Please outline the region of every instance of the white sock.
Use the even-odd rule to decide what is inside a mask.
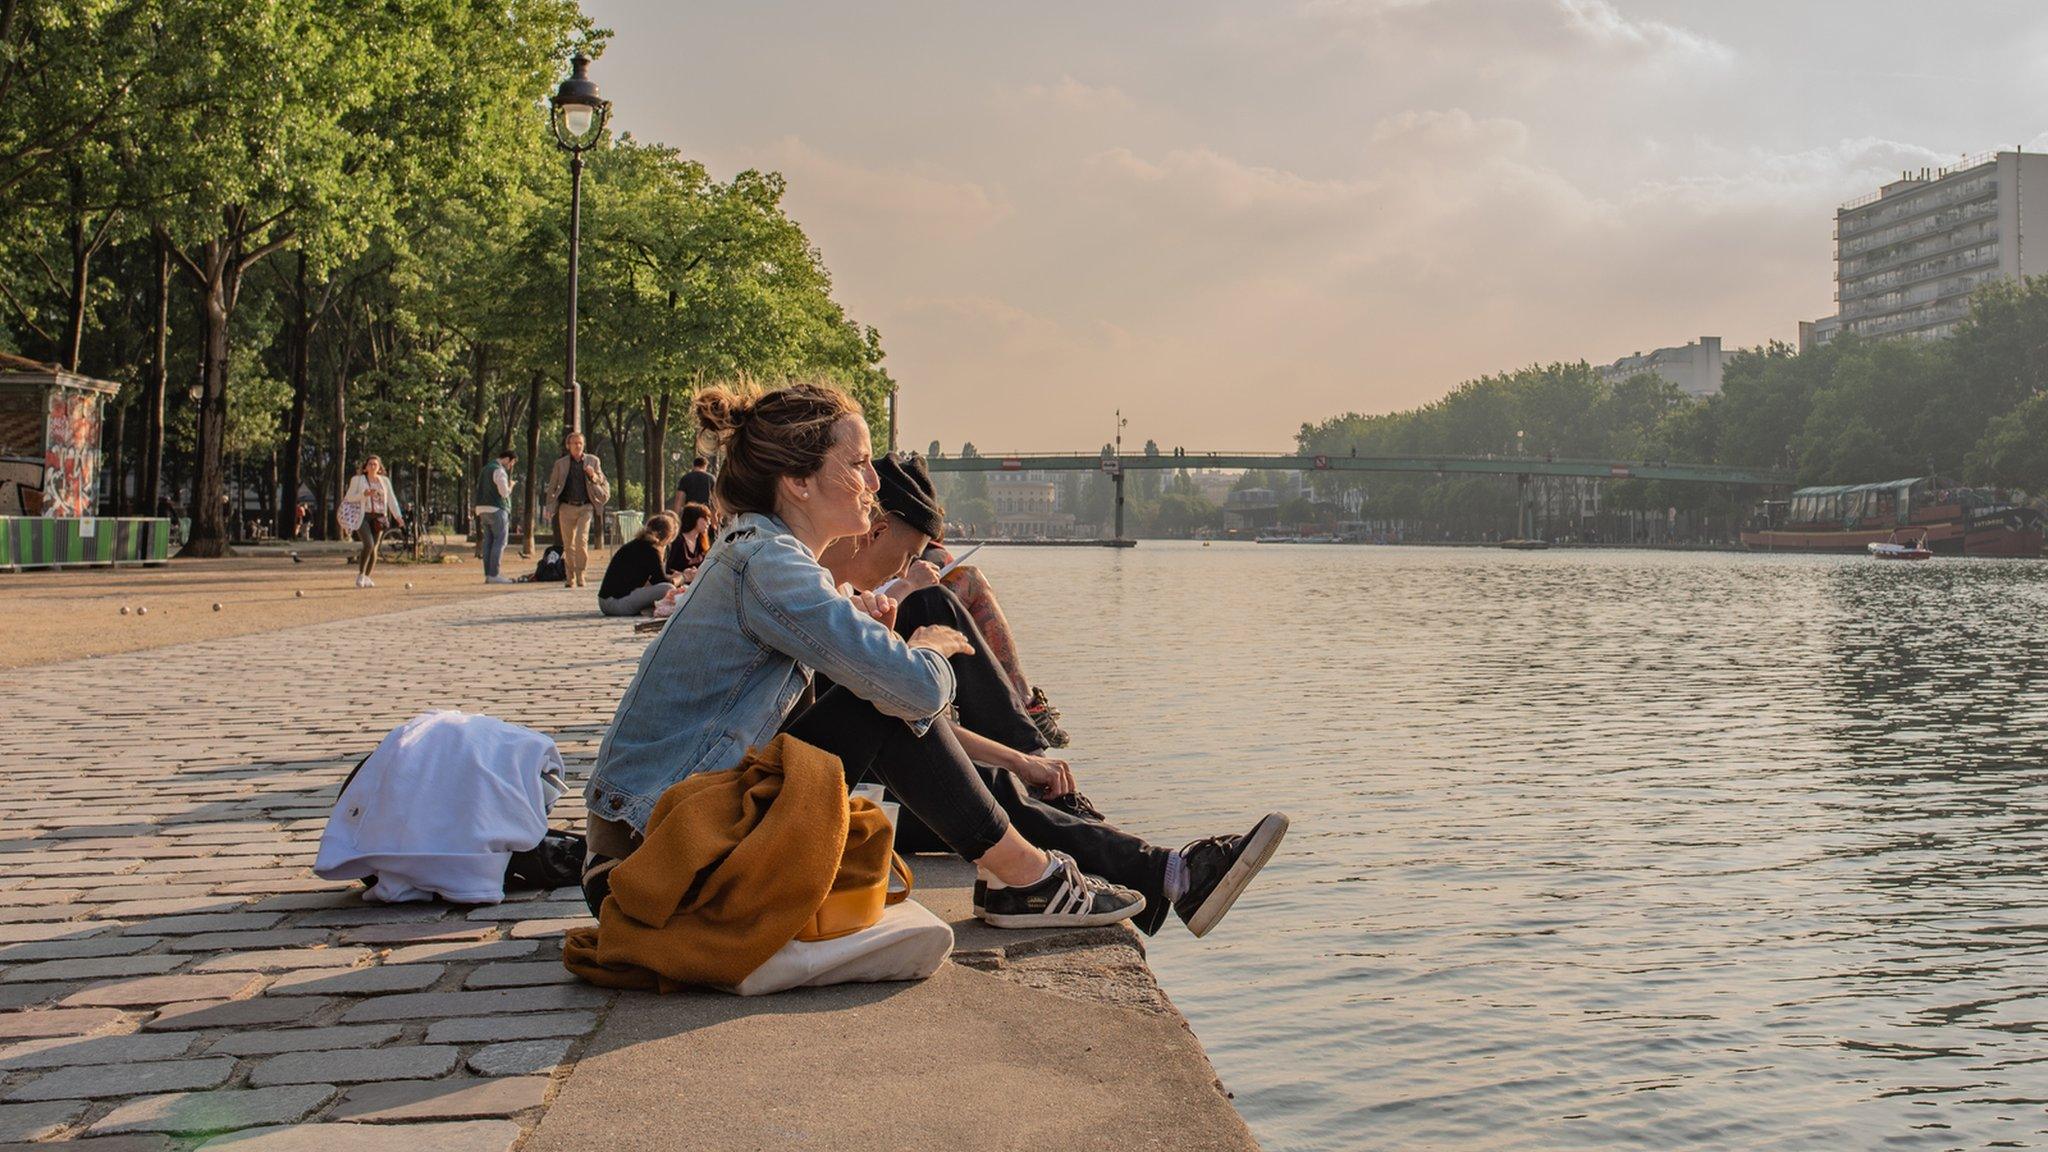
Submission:
[[[1182,853],[1178,850],[1170,850],[1166,865],[1164,881],[1164,895],[1169,903],[1177,901],[1186,893],[1188,884],[1186,865]]]

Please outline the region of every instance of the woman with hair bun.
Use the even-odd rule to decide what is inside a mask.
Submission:
[[[866,422],[849,397],[828,385],[800,384],[751,397],[713,388],[697,397],[696,419],[724,450],[715,499],[732,519],[704,558],[690,591],[644,656],[602,743],[586,793],[591,826],[583,889],[594,914],[609,890],[609,869],[634,849],[662,791],[693,773],[730,769],[781,731],[839,757],[850,784],[876,779],[943,843],[979,868],[977,914],[994,927],[1082,926],[1130,919],[1155,932],[1171,906],[1198,936],[1212,927],[1278,845],[1287,818],[1272,813],[1245,835],[1215,837],[1169,851],[1106,824],[1083,820],[1030,799],[1007,773],[998,780],[968,760],[946,715],[956,686],[949,657],[971,651],[964,635],[949,627],[927,625],[901,638],[892,630],[897,604],[889,596],[838,588],[817,558],[834,540],[868,532],[878,485]],[[814,671],[833,685],[804,706]]]

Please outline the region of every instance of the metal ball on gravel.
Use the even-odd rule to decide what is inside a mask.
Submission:
[[[404,588],[410,590],[414,586],[412,582],[407,582],[404,584]]]
[[[121,615],[125,616],[130,614],[130,607],[124,605],[120,607],[119,611]]]
[[[139,607],[135,610],[137,615],[146,615],[148,610],[146,607]]]
[[[218,612],[222,611],[222,604],[218,602],[212,603],[212,611]]]
[[[295,598],[303,598],[304,594],[303,590],[295,591]]]

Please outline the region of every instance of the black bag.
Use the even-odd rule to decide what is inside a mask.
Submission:
[[[534,848],[513,853],[508,866],[505,885],[508,891],[526,889],[552,889],[579,885],[586,852],[586,840],[582,834],[550,829]]]
[[[532,582],[560,582],[566,580],[566,570],[560,546],[550,545],[546,550],[537,565],[532,577]]]

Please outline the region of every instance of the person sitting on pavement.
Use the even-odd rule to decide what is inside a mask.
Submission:
[[[676,531],[676,519],[664,511],[653,515],[634,538],[618,548],[611,556],[601,580],[597,598],[602,614],[609,616],[635,616],[647,613],[683,581],[682,574],[667,570],[664,561],[669,543]]]
[[[884,591],[899,602],[895,631],[904,636],[925,624],[940,624],[963,632],[974,651],[950,658],[956,675],[955,720],[960,742],[972,760],[1017,774],[1036,798],[1077,815],[1100,821],[1101,814],[1075,787],[1071,767],[1066,760],[1046,757],[1050,742],[1012,691],[1005,670],[996,662],[974,617],[954,591],[937,580],[938,568],[920,558],[944,525],[944,512],[923,462],[913,454],[877,458],[879,512],[868,534],[835,542],[820,558],[837,583],[863,591]]]
[[[689,595],[645,653],[601,745],[586,791],[590,833],[584,880],[585,899],[596,910],[608,894],[610,868],[632,851],[663,790],[695,772],[728,770],[781,731],[839,758],[849,785],[874,778],[953,852],[975,863],[987,881],[981,919],[998,928],[1100,925],[1130,919],[1150,933],[1172,909],[1199,936],[1214,926],[1277,847],[1288,823],[1284,814],[1270,814],[1249,833],[1196,840],[1178,851],[1161,848],[1108,824],[1086,821],[1031,799],[1013,775],[972,763],[946,714],[956,687],[950,657],[968,652],[968,640],[955,629],[929,624],[902,638],[892,629],[899,605],[887,595],[838,589],[816,558],[836,539],[870,533],[872,495],[881,484],[870,459],[870,433],[857,405],[835,387],[803,383],[748,399],[717,387],[698,394],[698,426],[719,438],[724,463],[716,487],[717,503],[736,517],[709,553]],[[833,686],[801,706],[813,669],[832,678]]]
[[[1031,682],[1024,671],[1015,638],[992,586],[978,566],[963,563],[945,576],[944,581],[965,606],[989,644],[991,656],[1005,672],[1006,679],[1021,708],[1053,748],[1067,748],[1071,739],[1060,723],[1061,711],[1051,704],[1042,687]],[[933,534],[922,558],[941,570],[956,559],[942,544],[943,532]],[[927,493],[936,493],[927,475],[922,486]]]
[[[674,514],[679,523],[679,531],[668,548],[667,565],[671,571],[686,572],[699,566],[711,543],[713,523],[713,515],[709,505],[699,502],[689,502]]]

